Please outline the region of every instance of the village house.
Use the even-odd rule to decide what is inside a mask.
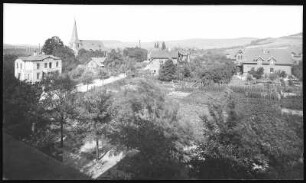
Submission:
[[[76,22],[75,20],[70,43],[70,48],[74,51],[75,55],[77,55],[79,50],[82,49],[93,51],[100,51],[104,53],[104,55],[105,57],[107,53],[107,49],[104,46],[103,42],[99,40],[79,40],[77,30]]]
[[[241,67],[241,70],[244,75],[247,74],[253,67],[256,71],[259,67],[264,67],[264,74],[268,74],[273,73],[277,71],[284,71],[289,75],[291,75],[291,70],[292,66],[294,63],[294,61],[290,52],[288,49],[270,48],[265,49],[263,48],[247,48],[243,50],[239,50],[236,55],[236,64]]]
[[[168,49],[168,50],[153,49],[148,53],[148,57],[149,63],[146,67],[145,70],[149,70],[151,71],[153,75],[158,75],[160,67],[169,59],[172,60],[175,65],[187,62],[190,62],[190,54],[187,52],[182,50],[180,51],[176,51]]]
[[[90,61],[86,64],[86,67],[89,69],[96,70],[94,69],[104,68],[104,62],[106,59],[106,57],[92,57]]]
[[[26,80],[27,81],[33,83],[41,81],[45,76],[52,74],[61,74],[62,72],[62,63],[61,59],[52,55],[46,55],[38,54],[38,56],[35,52],[33,56],[25,57],[19,57],[19,58],[15,60],[15,77],[22,81]]]

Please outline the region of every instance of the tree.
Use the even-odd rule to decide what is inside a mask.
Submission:
[[[299,61],[298,65],[293,65],[292,68],[292,75],[293,75],[299,79],[301,81],[303,81],[303,61]]]
[[[162,48],[160,49],[165,50],[166,49],[166,45],[164,41],[162,43]]]
[[[172,60],[170,59],[169,59],[163,64],[165,65],[162,65],[159,71],[159,80],[166,81],[170,81],[174,79],[175,78],[176,66],[174,65]]]
[[[64,125],[67,124],[67,120],[75,116],[75,103],[76,95],[73,91],[75,87],[74,82],[70,79],[68,75],[64,75],[58,76],[49,77],[43,80],[41,84],[43,85],[44,89],[44,93],[41,100],[42,104],[47,111],[47,115],[54,120],[54,125],[60,124],[60,147],[63,148],[64,146]]]
[[[77,66],[79,63],[76,59],[73,50],[66,46],[61,46],[59,47],[55,47],[53,50],[52,55],[56,56],[60,58],[61,58],[62,62],[62,68],[65,73],[72,70],[77,67]]]
[[[93,57],[106,57],[105,52],[98,50],[92,51],[86,50],[82,48],[78,52],[78,54],[76,58],[79,62],[79,63],[84,64],[88,63],[92,58]]]
[[[269,78],[272,82],[273,81],[278,78],[278,74],[276,73],[271,73],[269,74]]]
[[[83,84],[87,85],[87,91],[88,89],[88,85],[92,83],[93,82],[94,74],[91,70],[86,70],[82,75],[82,76],[81,80]]]
[[[61,41],[59,37],[55,36],[53,36],[53,37],[46,40],[44,46],[43,44],[42,50],[45,54],[49,55],[53,54],[54,49],[60,47],[64,47],[64,45],[62,41]]]
[[[138,153],[124,166],[124,171],[131,173],[133,179],[176,179],[183,178],[181,174],[181,170],[184,169],[184,153],[182,149],[184,147],[189,143],[190,134],[187,133],[185,128],[183,128],[178,124],[177,113],[178,108],[171,103],[166,102],[161,90],[152,83],[141,79],[133,79],[130,83],[133,87],[122,91],[116,98],[113,109],[113,119],[108,128],[108,137],[111,141],[112,144],[120,145],[125,147],[129,150],[135,149]]]
[[[125,48],[123,51],[123,56],[126,57],[136,60],[136,62],[141,62],[147,59],[147,50],[141,48],[137,48],[138,47],[134,48]]]
[[[81,98],[79,106],[81,106],[79,110],[80,119],[85,122],[90,130],[94,134],[96,142],[96,158],[98,161],[99,157],[99,137],[103,131],[106,124],[110,122],[111,118],[111,114],[112,96],[105,90],[94,90],[89,92],[85,93],[84,97]]]
[[[246,102],[232,98],[228,101],[228,118],[224,118],[222,107],[217,105],[210,106],[210,111],[211,121],[205,116],[202,117],[204,125],[204,132],[206,141],[198,143],[197,155],[193,162],[196,168],[192,171],[197,172],[198,178],[210,179],[252,179],[265,178],[280,179],[286,178],[286,172],[292,167],[290,164],[299,158],[303,150],[303,140],[297,135],[297,131],[289,126],[288,119],[281,116],[278,108],[267,104],[263,101],[257,99]],[[235,108],[238,104],[243,111],[237,111]],[[261,167],[256,169],[256,166]]]
[[[69,73],[71,78],[74,80],[79,80],[85,71],[86,67],[82,65],[79,65]]]
[[[264,72],[264,68],[263,67],[259,67],[255,72],[255,70],[253,67],[248,73],[252,75],[254,78],[259,79],[261,78]]]

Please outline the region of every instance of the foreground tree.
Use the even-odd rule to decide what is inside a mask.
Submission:
[[[80,105],[78,112],[80,114],[79,119],[85,123],[89,130],[90,131],[92,132],[95,137],[96,145],[96,158],[98,161],[99,157],[99,138],[103,132],[104,129],[106,125],[110,122],[111,118],[111,112],[112,100],[112,96],[104,90],[97,89],[86,93],[85,94],[79,101],[79,107]],[[103,146],[103,144],[100,145]]]
[[[303,140],[297,134],[296,130],[289,126],[290,122],[285,118],[281,116],[279,111],[271,105],[267,105],[264,101],[250,100],[248,103],[241,101],[244,106],[239,106],[245,110],[238,112],[234,109],[237,103],[233,100],[229,100],[229,114],[228,119],[224,117],[221,107],[216,105],[210,107],[210,115],[213,119],[209,119],[205,116],[202,117],[204,125],[205,142],[199,142],[195,158],[192,162],[193,167],[197,177],[203,179],[270,179],[286,179],[287,173],[292,167],[292,163],[297,162],[303,151]]]
[[[184,161],[185,155],[183,149],[189,142],[190,135],[178,123],[177,114],[178,110],[170,103],[166,102],[162,92],[152,83],[141,80],[134,79],[131,83],[130,88],[123,91],[116,98],[113,110],[113,119],[109,126],[108,137],[112,143],[126,147],[129,150],[136,150],[138,153],[133,157],[130,160],[123,168],[125,172],[132,173],[132,178],[137,179],[175,179],[186,178],[183,172],[185,170]]]
[[[68,123],[68,119],[73,119],[76,114],[75,111],[75,106],[74,101],[75,103],[76,96],[73,92],[75,85],[73,81],[66,75],[61,76],[53,76],[49,77],[42,81],[42,84],[44,88],[44,93],[41,99],[42,104],[47,111],[46,115],[53,120],[53,124],[57,126],[58,124],[60,127],[60,147],[63,148],[64,146],[64,125]]]

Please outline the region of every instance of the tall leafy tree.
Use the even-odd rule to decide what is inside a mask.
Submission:
[[[299,79],[301,81],[303,81],[303,61],[301,61],[297,64],[299,65],[294,65],[292,68],[292,75],[293,75]]]
[[[78,60],[76,60],[73,50],[66,46],[62,46],[58,47],[55,47],[53,50],[52,55],[56,56],[60,58],[61,58],[62,62],[62,66],[63,72],[67,73],[67,72],[72,70],[72,69],[76,68],[79,63]]]
[[[95,137],[96,145],[96,157],[97,161],[99,158],[99,138],[103,132],[105,126],[110,122],[111,118],[111,112],[112,98],[111,94],[107,93],[106,90],[94,90],[89,92],[85,93],[84,97],[79,100],[80,104],[79,105],[79,115],[80,113],[79,119],[80,119],[85,123],[89,130],[90,131],[92,132]],[[101,146],[103,145],[102,143]]]
[[[42,51],[46,54],[48,55],[53,54],[54,49],[60,47],[64,47],[64,45],[62,41],[61,41],[59,37],[55,36],[52,37],[46,40],[42,48]]]
[[[126,147],[130,150],[133,149],[139,151],[126,165],[123,169],[132,174],[132,178],[137,179],[172,179],[183,178],[182,171],[184,167],[183,161],[184,157],[184,153],[182,149],[185,145],[189,143],[189,139],[190,135],[178,124],[177,112],[177,108],[171,103],[166,102],[161,90],[152,83],[140,79],[134,79],[129,85],[133,85],[128,89],[122,91],[116,98],[113,109],[113,119],[108,128],[108,136],[112,143]]]
[[[75,114],[75,105],[76,95],[73,91],[75,87],[74,82],[70,79],[68,75],[64,75],[60,76],[54,76],[48,77],[41,82],[44,88],[44,92],[42,96],[41,101],[44,107],[47,111],[46,115],[53,120],[53,124],[57,126],[58,124],[60,127],[60,147],[63,148],[64,146],[64,125],[66,125],[69,119],[74,118]]]
[[[174,65],[172,60],[168,59],[161,67],[159,71],[159,80],[166,81],[172,81],[175,77],[176,70],[176,66]]]
[[[163,40],[161,49],[164,50],[166,49],[166,45],[164,41]]]

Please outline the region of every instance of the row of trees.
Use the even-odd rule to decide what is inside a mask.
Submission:
[[[161,45],[161,48],[159,43],[159,42],[154,43],[154,48],[160,48],[162,49],[160,50],[165,50],[167,48],[165,42],[163,41]]]
[[[205,56],[202,57],[204,58],[198,57],[190,63],[186,63],[177,65],[174,65],[172,60],[167,60],[161,67],[159,73],[159,79],[165,81],[169,81],[177,79],[178,80],[182,80],[186,79],[201,82],[205,84],[220,83],[228,83],[233,75],[236,73],[236,69],[235,65],[224,57],[212,55],[213,58]],[[214,58],[217,58],[214,63],[211,63]]]

